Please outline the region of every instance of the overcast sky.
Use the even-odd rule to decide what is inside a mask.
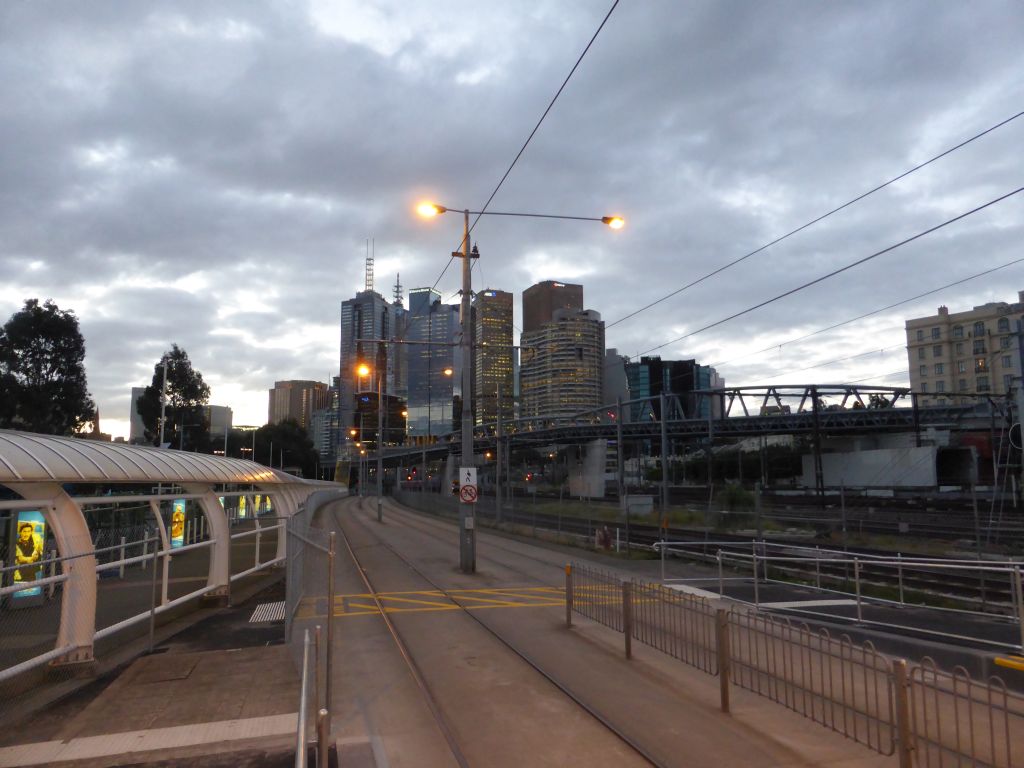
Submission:
[[[5,2],[0,14],[0,322],[36,296],[77,312],[85,336],[89,385],[107,431],[126,435],[130,387],[149,383],[155,363],[172,342],[183,346],[212,388],[212,403],[232,406],[236,424],[263,424],[275,379],[327,378],[337,371],[339,303],[361,289],[367,238],[375,239],[377,290],[389,297],[398,272],[405,289],[434,285],[461,236],[461,217],[451,214],[424,223],[412,211],[421,198],[472,210],[483,205],[609,8],[612,0],[295,2]],[[585,303],[610,323],[1024,109],[1024,4],[1018,2],[707,2],[623,0],[491,205],[493,210],[588,216],[621,213],[629,223],[619,232],[586,222],[483,218],[473,234],[482,254],[473,285],[514,291],[518,321],[522,289],[545,278],[584,283]],[[903,321],[946,304],[956,312],[987,301],[1013,301],[1024,286],[1024,263],[812,339],[759,354],[755,352],[1021,257],[1023,194],[805,291],[658,351],[664,356],[717,364],[728,384],[854,381],[907,384]],[[607,331],[607,343],[632,357],[1024,186],[1023,117],[840,213]],[[437,284],[447,300],[459,289],[457,264]]]

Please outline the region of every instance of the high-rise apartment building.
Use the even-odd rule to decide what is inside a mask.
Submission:
[[[503,419],[511,419],[513,415],[514,380],[513,375],[513,294],[504,291],[487,289],[477,293],[473,300],[474,318],[474,399],[476,424],[491,424],[497,422],[499,409]]]
[[[965,395],[988,394],[1003,394],[1020,385],[1022,353],[1022,325],[1024,321],[1024,291],[1019,291],[1017,303],[994,302],[975,307],[971,310],[951,314],[946,306],[939,307],[936,315],[906,320],[906,332],[911,390],[922,395],[917,402],[922,405],[955,403],[967,404],[975,400]]]
[[[454,404],[457,396],[461,396],[461,354],[456,345],[459,332],[459,306],[443,304],[439,293],[429,288],[420,288],[409,291],[409,305],[406,329],[406,364],[408,387],[407,422],[409,435],[420,439],[449,433],[458,427],[452,425],[455,419]]]
[[[601,406],[605,347],[604,324],[597,311],[560,308],[554,311],[551,320],[541,324],[539,328],[521,333],[520,390],[520,416],[525,418],[548,416],[554,418],[571,415]]]
[[[626,374],[630,384],[631,399],[658,398],[661,394],[678,396],[684,415],[688,418],[706,418],[710,412],[720,416],[720,405],[717,400],[694,396],[695,391],[725,387],[725,381],[713,367],[699,364],[694,360],[662,360],[659,356],[641,357],[639,361],[626,363]],[[658,400],[652,399],[649,405],[635,404],[631,416],[635,420],[660,417],[660,406]]]
[[[273,424],[292,418],[307,430],[311,428],[313,412],[325,407],[329,401],[328,387],[325,383],[306,380],[277,381],[269,393],[268,423]]]
[[[523,293],[523,333],[538,330],[540,326],[551,321],[555,311],[561,309],[583,311],[583,285],[550,281],[543,281],[527,288]]]

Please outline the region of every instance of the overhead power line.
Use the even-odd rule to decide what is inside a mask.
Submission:
[[[471,235],[482,215],[486,213],[489,206],[514,168],[578,68],[619,3],[619,0],[614,1],[589,41],[558,89],[496,186],[470,225],[467,237]],[[436,287],[455,258],[451,257],[432,287]],[[461,238],[459,244],[461,250],[465,238]]]
[[[646,305],[606,325],[606,329],[619,324],[685,291],[808,228],[835,214],[940,159],[952,153],[1024,115],[1023,110],[962,142],[919,164],[818,217],[756,249],[724,265]]]
[[[771,298],[726,317],[640,353],[644,355],[693,336],[764,307],[838,275],[921,238],[1022,192],[1024,186],[1007,193],[892,245],[800,285]]]
[[[775,377],[798,373],[816,369],[873,355],[882,355],[898,348],[902,349],[905,346],[901,344],[879,349],[875,349],[860,353],[840,358],[835,359],[798,369],[791,369],[786,371],[776,372],[771,375]]]
[[[754,352],[749,353],[724,361],[712,363],[710,367],[719,367],[766,352],[776,350],[787,345],[792,345],[816,336],[866,318],[945,290],[1024,262],[1024,257],[983,271],[914,296],[871,311],[798,337],[769,346]]]

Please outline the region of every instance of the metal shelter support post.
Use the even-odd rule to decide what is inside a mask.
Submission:
[[[720,708],[723,713],[729,713],[730,709],[730,668],[731,670],[728,611],[719,607],[716,611],[716,623],[715,627],[717,656],[720,688]]]
[[[910,687],[908,676],[906,659],[893,659],[893,675],[895,700],[894,704],[896,719],[896,747],[898,755],[900,768],[912,768],[914,748],[911,737],[912,726],[909,703]]]

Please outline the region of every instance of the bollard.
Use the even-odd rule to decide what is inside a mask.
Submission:
[[[125,567],[124,563],[125,557],[125,552],[126,536],[121,536],[120,541],[119,558],[121,562],[119,566],[119,578],[124,579],[125,575]]]
[[[720,706],[722,712],[728,713],[730,709],[729,689],[730,685],[730,649],[728,625],[728,612],[720,607],[716,612],[716,643],[720,690]]]
[[[910,687],[907,672],[907,662],[903,659],[893,659],[893,665],[896,724],[897,728],[896,745],[898,753],[900,768],[912,768],[914,747],[911,739],[911,725],[909,704],[908,700]]]
[[[632,610],[632,587],[631,582],[625,581],[622,584],[622,613],[625,648],[625,655],[627,659],[632,659],[632,625],[633,621]]]
[[[566,619],[566,627],[572,626],[573,594],[573,577],[571,564],[566,564],[565,569],[565,597]]]

